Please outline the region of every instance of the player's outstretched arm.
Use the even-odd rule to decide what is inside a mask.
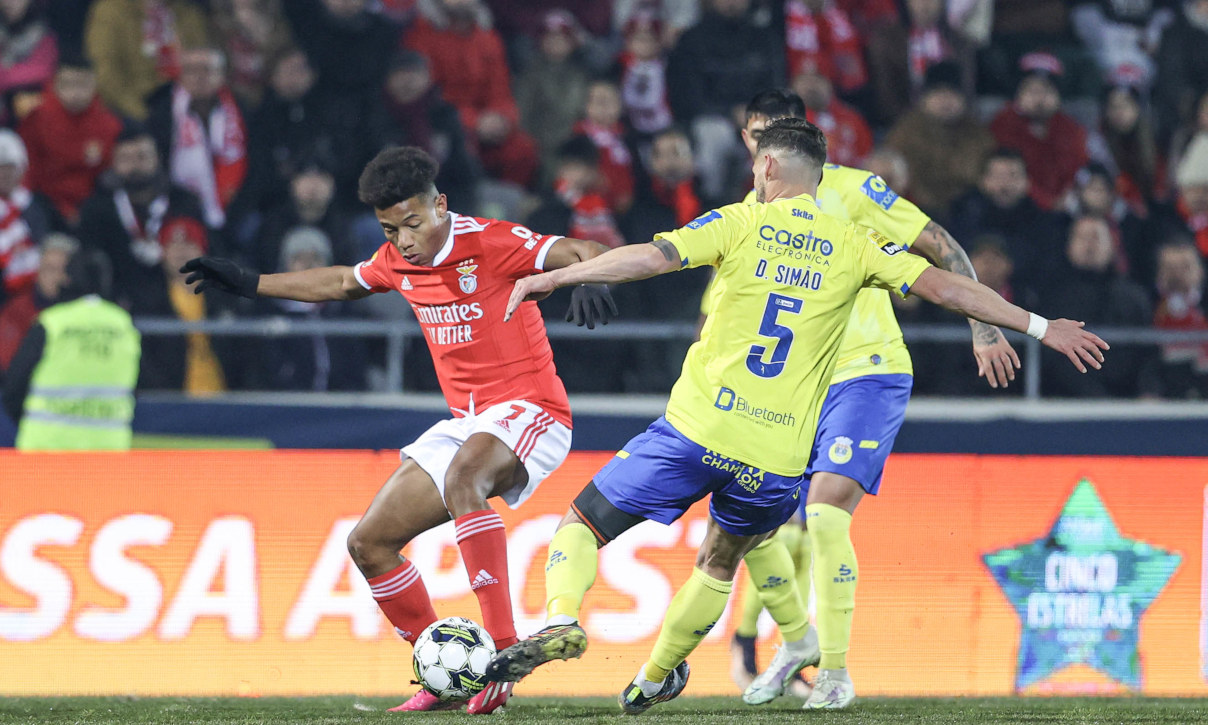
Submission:
[[[643,279],[680,269],[681,265],[678,254],[671,243],[661,239],[651,243],[630,245],[613,249],[587,260],[574,263],[562,268],[520,279],[515,283],[503,320],[508,321],[523,301],[542,299],[558,288],[578,284],[612,284]]]
[[[565,316],[566,321],[593,329],[597,322],[605,325],[618,315],[619,311],[607,285],[603,284],[578,285],[573,292],[571,301]],[[609,249],[598,242],[567,237],[563,237],[554,243],[547,254],[544,264],[545,271],[558,269],[599,256]]]
[[[1015,379],[1015,370],[1020,367],[1020,361],[1016,352],[997,327],[970,318],[973,337],[973,352],[978,365],[978,375],[985,377],[992,388],[1005,387]],[[973,280],[977,279],[972,263],[960,244],[945,228],[930,220],[912,244],[911,249],[920,252],[940,268]]]
[[[297,272],[261,275],[230,260],[216,257],[200,257],[188,261],[180,268],[180,273],[187,273],[186,284],[197,283],[193,290],[197,295],[211,288],[252,299],[258,296],[281,298],[307,302],[315,302],[358,299],[371,294],[357,281],[352,267],[341,266],[318,268]]]
[[[913,294],[958,313],[987,323],[1023,332],[1040,340],[1045,345],[1067,356],[1080,372],[1087,373],[1087,366],[1099,370],[1104,359],[1102,351],[1109,349],[1108,343],[1083,328],[1085,323],[1066,319],[1048,320],[1008,302],[988,287],[970,279],[935,268],[927,268],[909,289]]]

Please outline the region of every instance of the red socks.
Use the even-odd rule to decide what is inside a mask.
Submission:
[[[510,597],[507,556],[507,539],[502,519],[494,510],[488,509],[468,514],[455,519],[456,537],[472,588],[479,601],[485,627],[494,639],[498,651],[517,642]]]
[[[374,598],[383,612],[402,637],[413,644],[426,627],[438,619],[418,570],[409,561],[405,561],[388,573],[368,579]]]

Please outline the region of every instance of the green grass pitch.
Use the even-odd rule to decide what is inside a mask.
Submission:
[[[1208,699],[1110,698],[1051,698],[863,699],[844,712],[802,712],[799,699],[783,698],[763,708],[746,707],[736,698],[683,698],[650,709],[638,722],[668,725],[703,725],[713,723],[846,723],[868,725],[912,723],[1033,724],[1208,723]],[[295,698],[0,698],[0,723],[225,724],[257,725],[307,723],[338,725],[345,723],[448,723],[483,722],[463,713],[406,714],[385,712],[386,708],[399,703],[400,699],[337,697]],[[560,723],[564,725],[632,721],[621,714],[615,702],[604,698],[520,698],[494,719],[501,723]]]

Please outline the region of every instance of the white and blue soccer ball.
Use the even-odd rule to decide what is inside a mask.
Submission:
[[[481,625],[462,617],[450,617],[436,621],[428,626],[415,641],[413,660],[414,673],[419,684],[442,701],[464,700],[481,691],[487,684],[485,676],[487,666],[496,653],[493,639]]]

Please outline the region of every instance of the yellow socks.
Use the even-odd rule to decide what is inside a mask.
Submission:
[[[765,541],[746,554],[744,559],[758,590],[759,597],[779,627],[784,641],[791,642],[801,639],[805,634],[809,621],[805,605],[800,599],[795,581],[795,572],[792,554],[778,535]]]
[[[714,626],[722,614],[732,589],[732,582],[716,579],[706,574],[698,568],[694,568],[690,577],[673,598],[649,660],[644,667],[644,676],[651,683],[660,682],[693,651]]]
[[[578,620],[584,597],[595,581],[598,564],[598,553],[597,540],[589,528],[581,523],[574,523],[563,527],[556,532],[550,544],[545,572],[547,623],[565,624]],[[560,621],[548,622],[555,617]]]
[[[796,546],[786,544],[793,555],[795,570],[795,579],[801,601],[808,612],[809,599],[812,586],[811,571],[812,541],[808,533],[794,524],[792,528],[796,534]],[[782,527],[782,533],[786,527]]]
[[[763,610],[764,606],[759,594],[758,588],[753,578],[748,578],[748,582],[743,592],[740,618],[735,633],[740,636],[747,637],[756,637],[758,633],[758,619]]]
[[[816,559],[814,563],[814,585],[816,589],[816,616],[821,655],[820,669],[843,669],[846,665],[846,654],[849,647],[858,571],[855,551],[850,539],[851,515],[839,508],[826,504],[810,504],[805,508],[808,532]]]

